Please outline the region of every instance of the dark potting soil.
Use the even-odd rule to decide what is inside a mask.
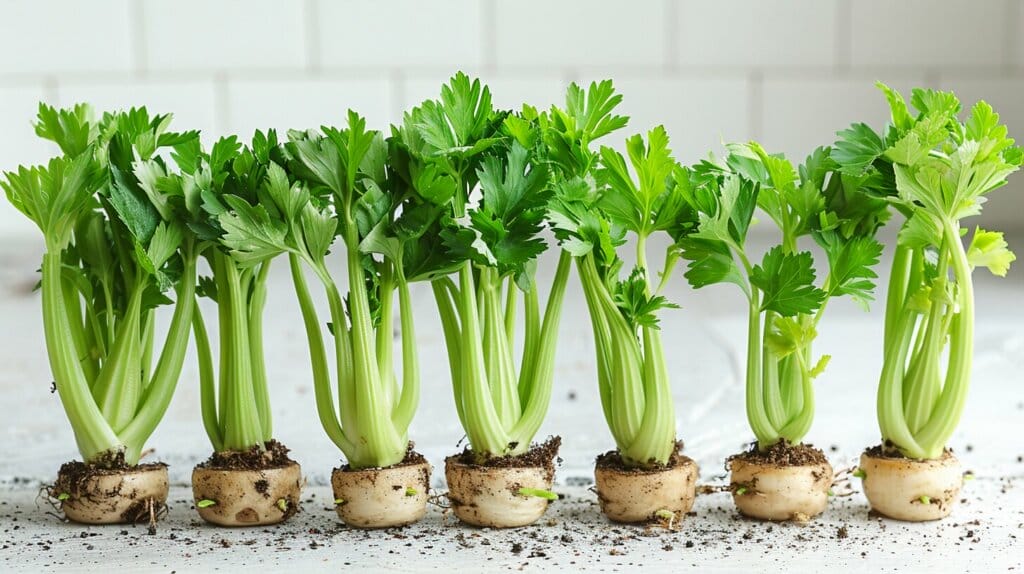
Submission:
[[[295,463],[288,455],[289,449],[273,438],[261,446],[254,446],[245,451],[226,451],[213,453],[209,459],[197,465],[198,468],[218,470],[260,470],[285,467]]]
[[[599,455],[595,458],[595,465],[597,468],[614,470],[619,472],[633,474],[644,474],[663,471],[673,468],[689,460],[689,459],[681,454],[684,446],[683,441],[676,441],[674,449],[668,461],[664,464],[652,459],[647,464],[640,466],[628,466],[618,450],[612,450]]]
[[[905,456],[893,442],[886,440],[883,444],[875,445],[865,450],[865,454],[872,457],[883,458],[913,460]],[[952,449],[946,448],[943,452],[942,458],[947,458],[953,454]]]
[[[462,453],[449,457],[445,461],[452,460],[465,465],[495,468],[544,468],[551,472],[554,472],[554,464],[561,445],[561,438],[557,436],[547,437],[543,443],[535,444],[525,453],[516,455],[492,456],[475,452],[467,447]]]
[[[147,463],[134,466],[125,464],[123,453],[118,453],[117,456],[95,463],[86,463],[79,461],[70,461],[63,464],[59,470],[56,482],[51,489],[58,493],[78,491],[86,480],[94,476],[101,475],[116,474],[130,470],[137,471],[153,470],[167,467],[166,463]]]
[[[395,468],[422,464],[427,462],[424,456],[414,450],[414,443],[410,440],[405,455],[402,461],[385,468]],[[346,463],[336,470],[347,472],[353,471],[350,465]],[[357,471],[367,471],[380,470],[384,467],[371,467],[367,468],[355,469]]]
[[[828,460],[822,451],[812,445],[802,443],[793,445],[784,439],[764,450],[760,450],[755,442],[748,451],[729,457],[727,461],[741,460],[753,463],[766,464],[781,466],[805,466],[821,464],[827,464]]]
[[[72,473],[74,467],[85,467],[100,470],[106,469],[111,470],[124,470],[130,468],[130,465],[126,464],[123,450],[116,452],[108,452],[104,453],[98,458],[89,463],[85,463],[80,461],[71,461],[61,466],[60,473],[63,474],[66,470]]]

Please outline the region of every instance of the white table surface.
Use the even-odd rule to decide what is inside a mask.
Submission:
[[[434,506],[422,523],[404,530],[365,532],[344,527],[330,508],[329,473],[341,456],[316,421],[304,333],[284,261],[272,273],[266,321],[266,346],[276,437],[291,448],[309,480],[302,512],[287,524],[269,528],[224,530],[202,524],[192,510],[188,480],[192,466],[209,455],[210,448],[199,420],[198,386],[191,354],[167,417],[149,442],[159,459],[171,464],[170,512],[154,536],[141,527],[87,527],[59,522],[37,498],[40,485],[52,480],[59,464],[78,455],[57,397],[50,392],[38,296],[31,292],[41,248],[35,242],[9,241],[0,246],[0,564],[0,572],[37,572],[52,568],[72,572],[122,567],[140,572],[233,571],[256,564],[279,565],[285,573],[351,566],[402,571],[502,570],[629,571],[641,565],[650,573],[697,567],[702,571],[772,570],[805,571],[1022,571],[1024,562],[1024,267],[999,281],[977,271],[977,333],[973,383],[968,407],[951,445],[977,479],[967,483],[953,516],[938,523],[908,524],[871,517],[857,483],[853,496],[835,499],[829,511],[809,525],[764,523],[738,518],[727,494],[703,495],[677,531],[611,525],[600,514],[590,487],[593,456],[614,446],[600,413],[587,311],[574,276],[568,292],[557,357],[556,386],[549,416],[538,437],[557,434],[564,438],[556,491],[564,496],[537,525],[513,532],[466,528]],[[730,284],[693,292],[678,274],[668,293],[684,309],[663,313],[664,338],[677,408],[677,427],[688,454],[700,464],[703,484],[724,484],[723,460],[752,439],[744,417],[742,383],[745,330],[743,296]],[[852,466],[863,447],[879,442],[873,404],[881,353],[882,306],[867,314],[845,301],[829,305],[815,348],[834,357],[817,384],[818,418],[807,440],[823,448],[837,469]],[[456,449],[462,435],[452,402],[443,342],[430,289],[418,284],[414,289],[424,397],[411,433],[420,451],[437,466]],[[434,488],[443,493],[443,473],[434,468]],[[551,260],[544,260],[541,275],[551,275]]]

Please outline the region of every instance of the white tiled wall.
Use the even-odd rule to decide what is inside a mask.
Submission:
[[[984,96],[1010,121],[1011,132],[1024,136],[1024,42],[1017,37],[1024,24],[1023,0],[482,0],[89,0],[0,0],[0,169],[44,160],[53,149],[33,136],[30,124],[38,100],[64,105],[87,99],[102,108],[145,104],[158,111],[173,111],[180,127],[200,128],[210,137],[227,131],[247,134],[257,128],[301,128],[341,122],[346,107],[356,107],[378,128],[400,119],[403,109],[437,93],[440,83],[459,68],[490,83],[498,106],[518,106],[524,99],[541,107],[561,99],[566,82],[612,77],[625,96],[624,109],[632,118],[633,131],[665,123],[680,160],[693,161],[726,140],[758,138],[767,146],[798,159],[855,119],[878,124],[886,119],[886,105],[871,85],[878,78],[906,90],[917,85],[956,89],[968,102]],[[993,195],[985,216],[990,225],[1024,224],[1024,181]],[[0,200],[0,236],[34,233],[28,222]]]

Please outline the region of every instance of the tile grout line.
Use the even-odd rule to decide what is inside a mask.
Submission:
[[[851,21],[852,11],[852,7],[851,0],[840,0],[837,5],[836,16],[836,29],[833,58],[834,67],[837,72],[848,72],[852,67],[852,25]]]
[[[405,73],[401,68],[394,68],[389,75],[389,91],[391,99],[390,106],[393,117],[393,122],[397,125],[401,125],[404,113],[407,108],[407,104],[406,99],[408,98]]]
[[[573,67],[564,67],[560,73],[563,79],[563,83],[567,86],[569,84],[574,82],[579,83],[581,82],[581,74],[579,70]]]
[[[213,80],[214,88],[214,125],[217,132],[215,139],[221,134],[226,134],[228,131],[228,111],[229,107],[228,80],[227,72],[222,71],[217,73]]]
[[[146,36],[145,12],[142,0],[131,0],[128,5],[129,33],[129,40],[131,64],[133,75],[137,78],[146,78],[148,71],[147,63],[149,55],[147,47]]]
[[[317,0],[306,0],[304,3],[304,15],[305,39],[304,44],[307,70],[315,75],[320,74],[322,67],[322,63],[320,43],[320,36],[318,24],[319,16],[319,11]]]
[[[678,37],[676,33],[677,29],[678,20],[681,13],[679,3],[675,0],[663,0],[663,25],[665,36],[663,49],[665,49],[664,71],[667,76],[674,75],[678,67]]]
[[[1020,48],[1019,40],[1017,36],[1018,26],[1021,14],[1021,9],[1019,0],[1005,0],[1004,7],[1004,19],[1002,29],[1003,38],[1002,47],[1002,70],[1005,75],[1013,75],[1017,68],[1017,54]]]
[[[489,74],[493,74],[497,69],[497,45],[496,41],[497,25],[497,8],[495,0],[486,0],[481,3],[480,24],[481,58],[481,70]]]
[[[551,68],[541,67],[501,67],[502,72],[516,77],[560,75],[568,71],[578,74],[614,75],[615,78],[632,79],[697,79],[747,77],[753,68],[744,66],[714,67],[680,66],[672,75],[659,68],[601,67],[560,66]],[[783,67],[757,66],[758,71],[775,79],[798,80],[825,80],[843,78],[873,79],[880,74],[918,74],[923,68],[919,66],[872,66],[840,71],[832,66],[813,66]],[[60,71],[41,73],[0,73],[0,87],[38,85],[47,77],[56,75],[63,81],[71,83],[122,83],[134,79],[133,72],[107,71],[90,72],[80,71]],[[284,67],[232,69],[231,80],[271,79],[279,81],[301,80],[310,76],[308,70]],[[179,70],[146,71],[146,79],[156,81],[178,82],[215,80],[223,70],[188,68]],[[321,67],[316,76],[326,79],[365,79],[381,78],[381,69],[353,66],[333,67]],[[965,66],[943,67],[942,72],[954,75],[969,74],[992,78],[1001,71],[997,68],[979,70]],[[408,76],[426,75],[450,72],[451,66],[432,66],[398,67]],[[484,72],[482,67],[466,66],[462,69],[476,73]],[[1019,69],[1015,68],[1010,72],[1002,72],[1016,77]]]
[[[754,69],[750,71],[748,75],[748,90],[747,88],[749,123],[748,127],[750,130],[751,138],[757,140],[762,139],[763,125],[763,91],[764,75],[762,71]]]

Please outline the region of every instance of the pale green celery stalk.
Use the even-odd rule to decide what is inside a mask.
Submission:
[[[41,104],[36,133],[57,143],[68,155],[54,158],[46,165],[5,174],[1,184],[13,204],[40,227],[46,243],[42,274],[44,332],[54,381],[85,463],[101,464],[122,462],[137,465],[144,445],[166,411],[182,368],[191,320],[195,274],[195,256],[188,243],[181,244],[179,231],[164,221],[144,232],[150,245],[143,245],[134,234],[147,217],[157,215],[155,205],[114,210],[114,194],[125,191],[126,181],[113,182],[107,146],[114,136],[122,143],[144,141],[139,131],[156,138],[167,124],[143,126],[140,122],[119,123],[124,114],[107,114],[100,125],[93,122],[87,105],[58,111]],[[144,306],[144,290],[152,287],[165,262],[177,254],[183,260],[174,314],[155,368],[151,370],[155,338],[152,311]],[[102,190],[111,194],[102,205],[95,195]],[[146,119],[144,109],[132,119]],[[189,135],[169,134],[173,138],[188,139]],[[141,257],[150,257],[144,266]],[[96,309],[102,303],[102,316]]]
[[[125,459],[130,464],[137,463],[145,442],[154,431],[167,410],[176,388],[184,362],[189,339],[192,316],[195,309],[196,260],[198,256],[190,240],[185,240],[180,249],[183,267],[181,276],[176,287],[175,308],[155,367],[144,388],[135,416],[120,434],[126,443]]]
[[[43,257],[41,285],[43,315],[48,355],[56,387],[74,432],[79,451],[87,463],[124,450],[125,446],[105,418],[91,395],[88,381],[82,368],[72,332],[73,327],[68,318],[61,278],[62,272],[61,248],[50,245]]]
[[[809,430],[813,416],[813,387],[809,361],[811,347],[810,343],[784,357],[779,357],[770,349],[769,338],[773,322],[779,315],[769,310],[755,309],[754,300],[752,296],[750,312],[762,315],[754,326],[760,331],[758,347],[748,347],[748,353],[762,359],[757,369],[760,381],[748,370],[747,387],[761,387],[763,390],[759,397],[748,389],[747,400],[760,400],[765,419],[760,419],[761,413],[753,412],[755,419],[749,416],[753,408],[748,402],[747,410],[759,449],[764,450],[783,440],[791,444],[799,444]],[[787,216],[780,226],[783,237],[782,250],[784,254],[795,255],[797,251],[796,239],[790,231],[787,206],[782,213]],[[810,317],[799,313],[794,318],[804,325]],[[759,291],[755,286],[749,285],[753,295],[758,295]],[[748,267],[747,272],[749,277],[749,263],[744,262]],[[755,339],[752,333],[751,342]]]
[[[402,342],[403,378],[400,391],[391,372],[391,324],[386,318],[375,328],[370,311],[362,259],[367,256],[359,251],[354,222],[348,214],[342,212],[343,239],[346,245],[350,314],[346,316],[344,302],[322,256],[317,257],[303,250],[289,254],[292,276],[303,317],[312,364],[317,411],[325,432],[344,453],[350,467],[357,469],[393,466],[404,459],[408,445],[408,430],[419,399],[419,376],[410,292],[400,264],[386,260],[389,287],[380,294],[385,317],[390,316],[393,305],[394,290],[398,291]],[[338,375],[336,408],[320,321],[305,278],[302,262],[307,264],[321,282],[326,292],[332,324]]]
[[[1004,276],[1015,257],[1000,233],[976,229],[967,248],[959,220],[980,213],[985,194],[1006,185],[1008,176],[1018,170],[1024,157],[991,107],[983,101],[976,102],[965,122],[959,121],[960,103],[953,93],[917,89],[910,100],[917,113],[913,115],[902,96],[880,83],[892,110],[892,121],[882,147],[877,147],[875,163],[885,163],[892,171],[894,192],[890,198],[907,218],[899,234],[887,297],[883,363],[877,395],[877,414],[884,447],[897,449],[905,456],[916,459],[940,458],[962,415],[969,386],[974,340],[974,294],[971,274],[975,267],[985,266],[995,275]],[[864,143],[854,129],[842,134],[854,146]]]
[[[969,384],[974,341],[974,296],[971,269],[962,243],[959,224],[946,219],[943,226],[944,239],[951,247],[951,266],[957,289],[956,308],[960,309],[956,317],[951,319],[952,327],[948,334],[950,348],[945,383],[928,420],[917,432],[921,444],[928,446],[925,455],[932,459],[940,456],[946,443],[958,424],[964,408]]]
[[[289,253],[289,263],[306,331],[312,366],[317,413],[323,427],[331,440],[344,452],[355,452],[356,447],[347,437],[340,424],[331,389],[331,377],[320,322],[302,268],[302,263],[298,254]],[[341,391],[341,378],[346,372],[340,345],[338,357],[339,381],[339,391]],[[335,337],[337,342],[341,340],[340,335]]]
[[[756,364],[754,371],[747,372],[748,401],[759,401],[759,407],[747,404],[748,415],[753,414],[751,425],[758,440],[758,447],[763,450],[785,439],[789,444],[799,444],[810,429],[814,412],[813,366],[810,357],[812,345],[808,343],[784,357],[777,357],[769,346],[769,329],[776,315],[770,311],[764,312],[755,309],[752,299],[750,311],[761,316],[750,322],[749,328],[759,330],[751,332],[751,342],[758,338],[758,344],[748,348],[748,366]],[[807,315],[797,315],[796,319],[811,329],[818,320]]]
[[[338,373],[338,410],[335,409],[320,322],[301,267],[299,254],[290,256],[293,277],[306,328],[313,366],[318,415],[327,434],[343,452],[351,468],[388,467],[403,461],[408,445],[407,433],[419,396],[419,377],[415,348],[411,301],[406,280],[398,274],[394,282],[398,285],[403,359],[403,378],[401,392],[392,393],[395,383],[383,368],[392,369],[390,361],[386,364],[378,362],[379,354],[386,355],[390,340],[379,348],[376,343],[384,337],[376,337],[367,299],[364,270],[359,262],[363,256],[356,246],[348,250],[350,326],[344,310],[344,302],[323,261],[308,261],[325,288],[333,327]],[[385,331],[390,339],[391,325],[382,323],[375,329]],[[383,298],[393,298],[392,290],[380,293]]]
[[[131,292],[127,307],[123,311],[110,352],[92,387],[92,392],[104,416],[117,433],[132,419],[141,390],[141,362],[142,356],[140,347],[141,331],[141,310],[142,296],[146,287],[145,277],[140,274]]]
[[[496,355],[490,345],[485,350],[481,309],[487,306],[488,293],[493,296],[495,287],[486,285],[489,276],[482,272],[479,277],[485,288],[479,293],[474,277],[473,263],[466,259],[457,271],[458,285],[446,277],[434,280],[434,289],[449,355],[449,363],[455,400],[462,424],[472,449],[481,456],[520,453],[526,452],[530,441],[514,444],[508,430],[499,419],[501,400],[518,389],[509,389],[510,380],[499,380],[496,373],[489,379],[488,359],[495,360]],[[456,178],[456,197],[452,200],[455,219],[466,217],[465,209],[470,191],[464,183],[462,175],[464,169],[456,168],[453,174]]]
[[[654,328],[642,327],[640,338],[632,329],[613,300],[606,283],[600,276],[592,252],[576,259],[594,331],[598,366],[599,387],[606,419],[624,462],[629,466],[642,467],[655,463],[665,464],[674,451],[676,438],[674,408],[660,337]],[[644,253],[644,242],[638,241],[638,253]],[[652,287],[648,279],[648,291]],[[644,255],[640,262],[647,261]]]
[[[770,445],[778,441],[779,435],[777,428],[766,410],[764,397],[765,389],[763,384],[765,367],[762,362],[762,314],[760,306],[760,291],[751,284],[750,290],[748,317],[748,330],[745,399],[746,412],[748,420],[759,445]]]
[[[66,315],[70,321],[75,321],[69,328],[76,348],[81,350],[80,355],[80,360],[85,377],[90,381],[95,381],[100,368],[99,361],[100,356],[106,356],[105,352],[101,355],[91,350],[99,348],[98,338],[94,335],[95,331],[96,319],[90,305],[86,302],[84,317],[82,309],[82,298],[88,299],[88,294],[77,288],[72,280],[65,280],[79,271],[65,268],[62,277]]]
[[[347,267],[349,283],[349,299],[351,355],[353,359],[353,376],[355,407],[354,418],[343,423],[343,428],[350,428],[358,439],[353,441],[359,446],[365,445],[365,450],[349,461],[355,468],[363,465],[387,467],[401,462],[405,455],[407,444],[406,429],[399,429],[390,421],[393,410],[390,375],[382,374],[376,358],[378,353],[384,353],[385,349],[377,349],[362,262],[363,255],[359,250],[354,220],[346,207],[342,226],[347,252]],[[344,317],[331,315],[337,329],[345,326]],[[376,328],[390,331],[391,324],[381,324]],[[388,292],[384,297],[391,298],[394,292]],[[403,337],[411,336],[411,333],[403,333]],[[393,368],[389,362],[387,369]]]
[[[941,390],[941,374],[939,368],[943,347],[947,334],[941,326],[945,318],[952,314],[943,300],[933,299],[928,313],[920,318],[918,332],[914,342],[920,344],[911,355],[903,383],[904,414],[909,430],[913,433],[918,433],[927,422]],[[947,285],[946,278],[949,273],[949,250],[947,246],[949,239],[945,237],[937,263],[938,279],[931,289],[945,293]]]
[[[641,329],[644,355],[643,368],[643,392],[645,399],[644,412],[638,435],[627,451],[626,457],[635,461],[656,460],[664,464],[675,450],[675,413],[659,329],[645,325]],[[654,277],[647,264],[646,233],[639,233],[637,240],[637,264],[644,272],[646,296],[651,297],[654,286],[651,284]],[[641,458],[649,453],[650,457],[646,459]]]
[[[266,283],[270,265],[269,259],[251,267],[240,266],[231,256],[215,245],[205,247],[204,254],[209,262],[217,292],[216,298],[220,339],[219,380],[214,379],[211,349],[203,316],[197,306],[192,323],[200,366],[201,411],[205,430],[215,451],[244,451],[254,447],[263,448],[273,437],[263,350],[262,319],[266,296]]]
[[[49,358],[57,389],[75,434],[79,449],[86,462],[107,462],[113,454],[123,453],[126,464],[137,464],[145,442],[165,412],[182,367],[188,335],[187,324],[191,316],[192,289],[187,278],[194,277],[194,260],[184,254],[183,283],[179,284],[176,309],[159,362],[151,377],[142,380],[145,336],[139,329],[142,284],[134,292],[117,325],[115,339],[98,372],[87,371],[79,357],[86,356],[90,351],[79,346],[86,338],[81,330],[94,328],[76,314],[73,321],[68,311],[77,312],[81,306],[69,304],[68,297],[79,297],[78,289],[68,289],[60,245],[49,242],[42,268],[43,313]],[[87,372],[92,372],[93,379],[88,378]]]
[[[768,339],[772,321],[777,314],[760,309],[761,294],[757,287],[750,285],[750,296],[748,308],[748,332],[745,395],[747,417],[760,449],[766,449],[784,439],[793,444],[799,443],[809,428],[810,416],[800,416],[808,412],[813,413],[811,378],[801,349],[779,359],[769,347]]]
[[[473,451],[482,457],[521,454],[528,451],[547,411],[552,389],[556,337],[572,258],[564,251],[560,256],[542,320],[538,320],[535,309],[538,304],[536,293],[523,293],[527,320],[524,347],[517,374],[512,323],[508,316],[514,314],[514,300],[507,290],[517,289],[511,277],[501,277],[494,268],[479,268],[479,279],[475,279],[471,262],[464,262],[458,273],[458,287],[447,277],[433,280],[434,291],[440,313],[450,360],[450,367],[457,409]]]
[[[911,267],[913,262],[923,258],[923,250],[897,247],[886,309],[887,331],[883,367],[878,394],[878,418],[883,438],[897,446],[904,455],[918,459],[932,459],[940,457],[962,414],[966,402],[973,349],[974,302],[971,269],[963,243],[959,224],[950,218],[942,218],[942,244],[937,265],[937,278],[930,289],[946,290],[945,276],[951,272],[955,299],[947,304],[939,297],[931,297],[927,314],[913,310],[910,300],[924,284]],[[944,346],[948,341],[949,349],[944,382],[940,373]]]
[[[562,252],[541,321],[540,317],[537,285],[523,295],[526,314],[524,349],[517,372],[514,351],[515,284],[511,276],[503,277],[494,268],[478,267],[478,278],[474,278],[474,263],[466,260],[458,269],[458,286],[447,276],[432,281],[446,342],[457,412],[473,451],[480,457],[521,454],[527,452],[546,415],[552,390],[556,338],[572,257]],[[455,198],[456,217],[464,216],[465,202]],[[468,197],[468,191],[459,181],[458,188],[462,198]]]
[[[75,434],[79,449],[86,462],[105,462],[111,455],[121,452],[127,465],[137,464],[145,443],[166,411],[180,375],[188,340],[188,324],[191,320],[195,261],[185,250],[182,281],[178,286],[175,310],[157,365],[148,381],[132,375],[142,373],[138,329],[124,325],[138,322],[138,317],[130,317],[119,322],[118,337],[96,380],[88,381],[78,358],[80,352],[75,345],[74,324],[69,321],[61,277],[62,269],[61,257],[48,251],[44,257],[42,283],[44,323],[51,366],[58,391]],[[125,373],[124,379],[117,386],[107,383],[117,373]],[[136,304],[130,304],[128,312],[137,314]],[[121,394],[112,394],[110,389],[120,389]]]

